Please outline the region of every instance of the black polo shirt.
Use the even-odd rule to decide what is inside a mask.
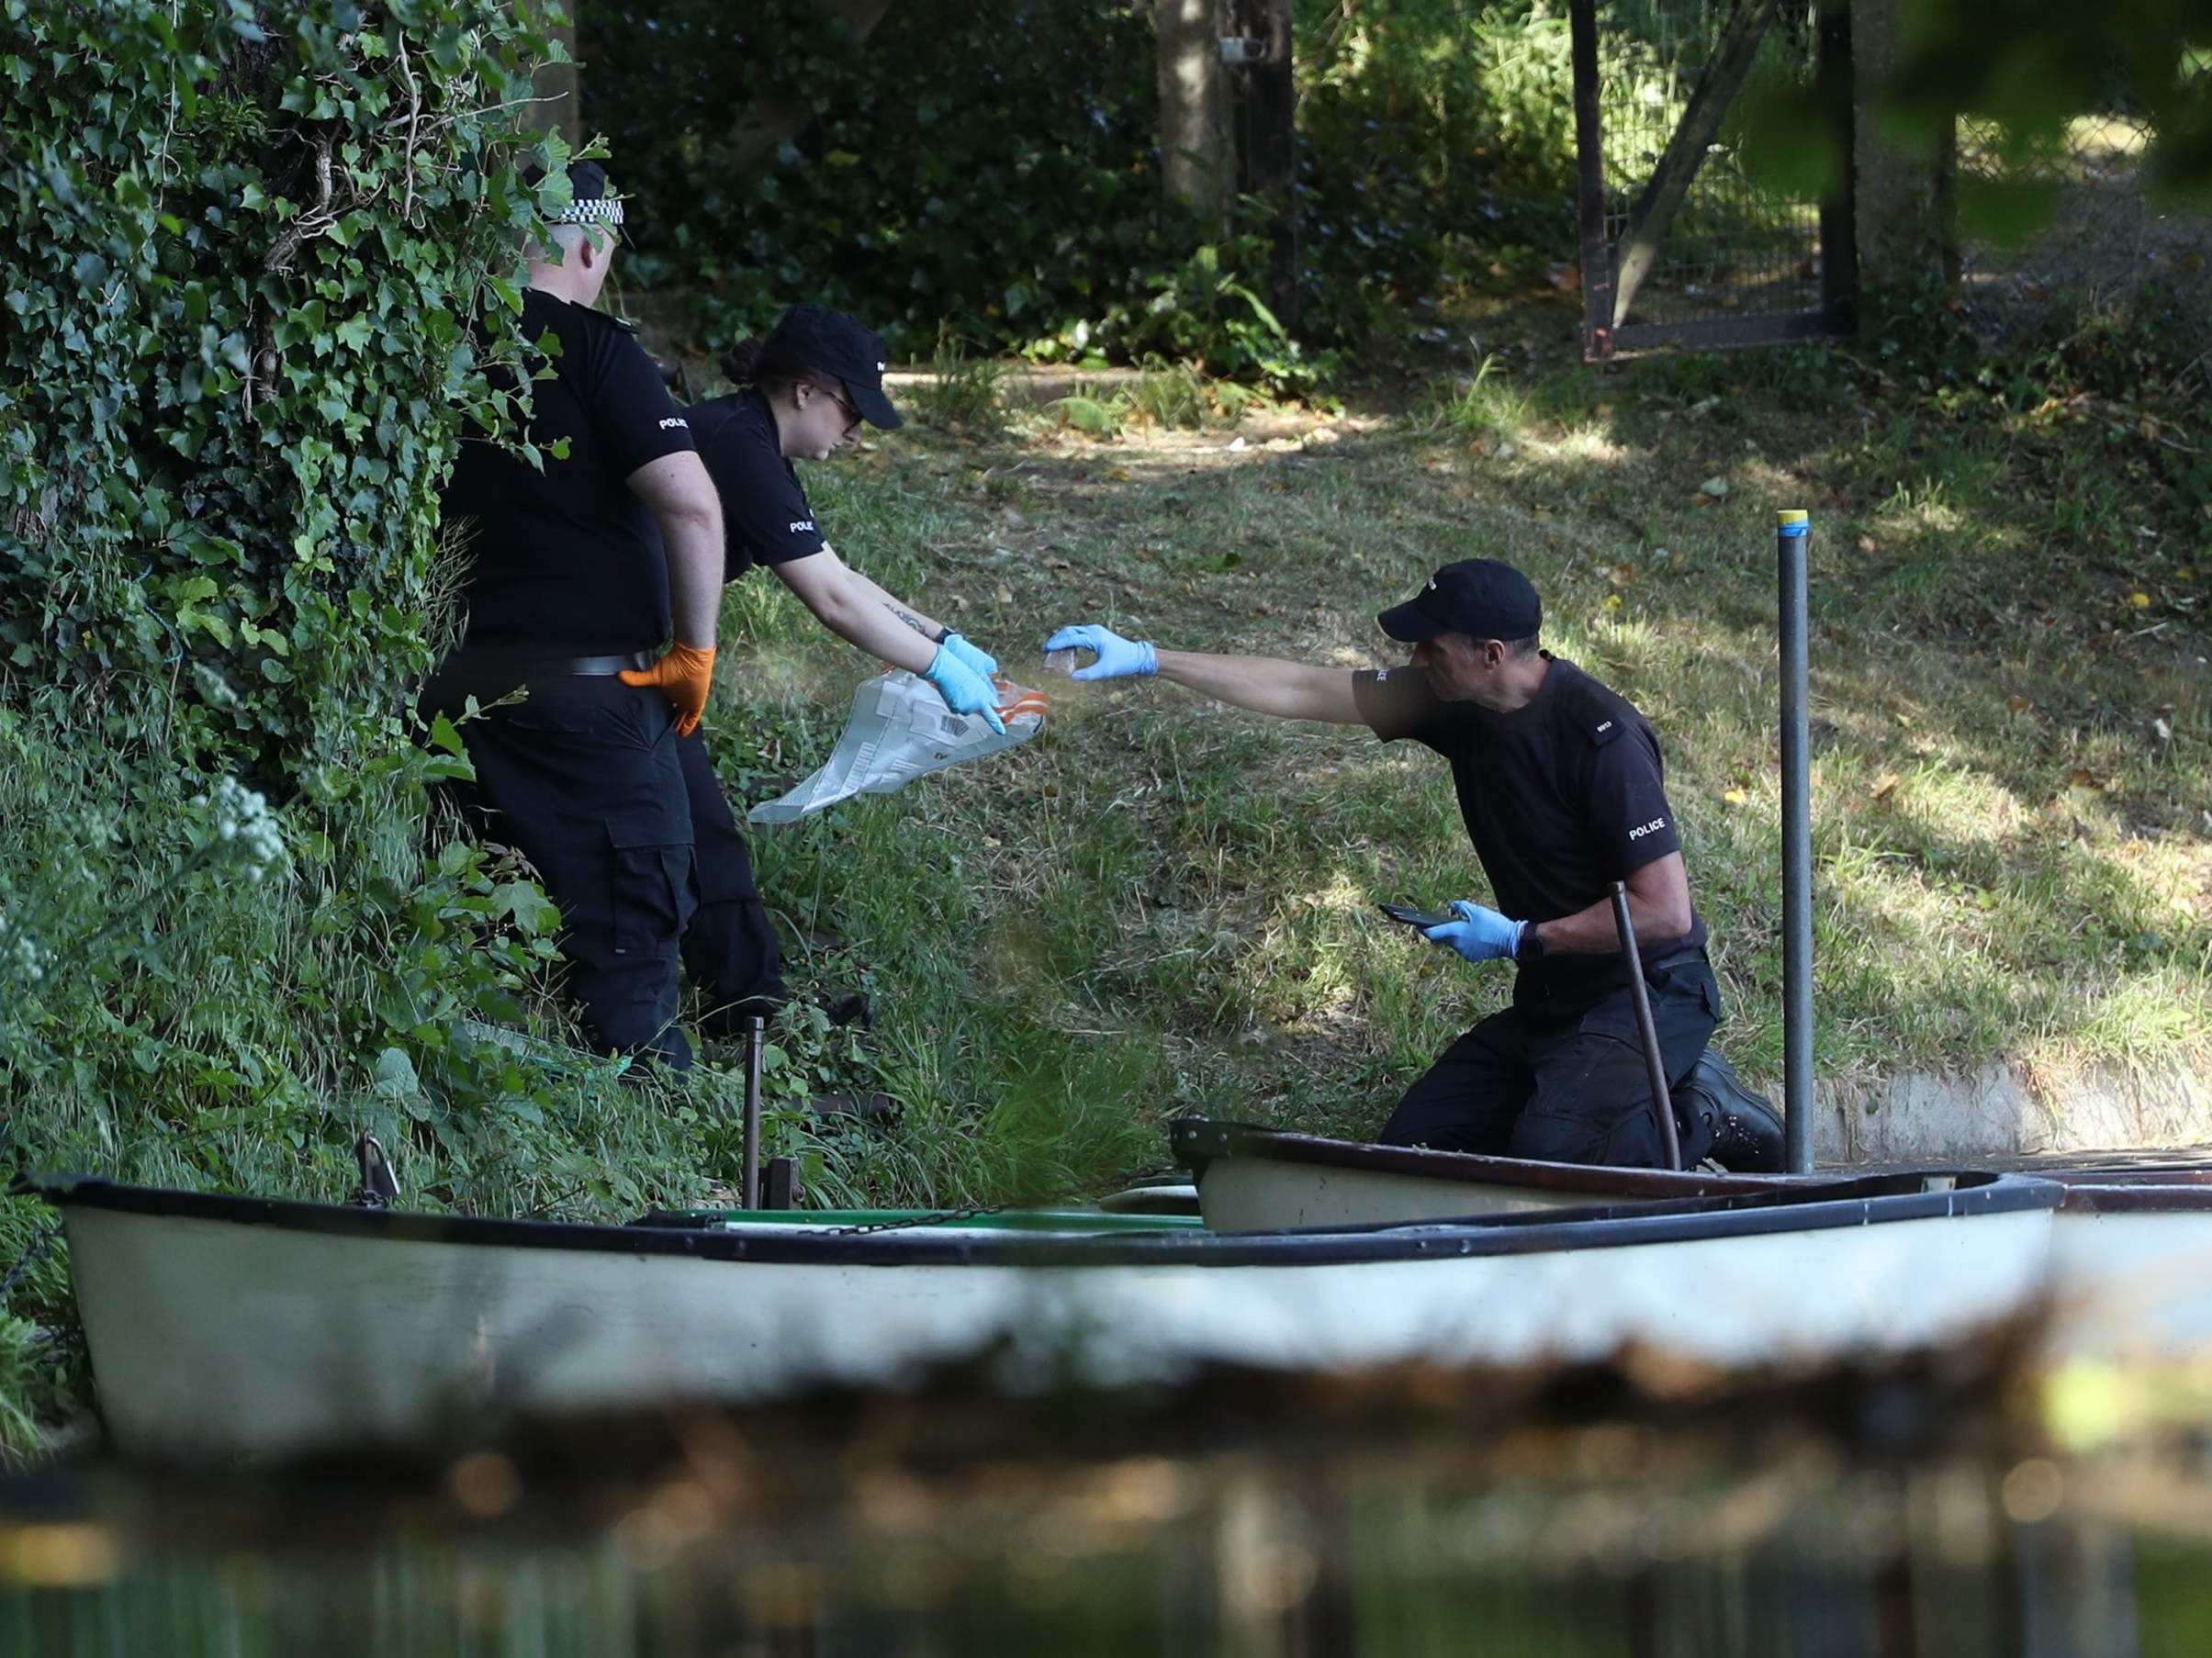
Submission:
[[[528,437],[546,454],[542,473],[476,431],[465,438],[441,506],[447,524],[467,521],[471,561],[465,588],[468,642],[551,649],[565,655],[614,654],[656,649],[671,634],[668,567],[652,512],[627,487],[628,476],[652,460],[696,448],[685,420],[673,404],[653,363],[629,329],[606,314],[528,289],[519,327],[526,341],[557,341],[551,376],[534,381]],[[566,458],[548,452],[565,439]]]
[[[826,543],[794,468],[781,453],[773,414],[764,395],[754,389],[708,400],[685,410],[694,439],[721,498],[725,532],[725,582],[735,580],[756,566],[782,564],[821,552]]]
[[[1676,816],[1665,794],[1662,755],[1648,723],[1628,700],[1572,664],[1544,653],[1549,668],[1536,696],[1524,707],[1503,714],[1467,701],[1442,701],[1420,671],[1405,667],[1354,675],[1355,700],[1363,719],[1386,742],[1411,737],[1441,754],[1450,764],[1464,821],[1501,912],[1511,919],[1542,922],[1575,913],[1609,896],[1611,883],[1681,848]],[[1515,1001],[1579,1002],[1597,999],[1625,983],[1618,956],[1547,955],[1520,970]],[[1692,929],[1678,940],[1640,943],[1647,967],[1706,943],[1706,927],[1693,913]]]

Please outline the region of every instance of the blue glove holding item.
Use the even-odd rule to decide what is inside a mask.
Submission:
[[[1149,676],[1158,673],[1157,655],[1151,642],[1131,642],[1095,623],[1061,628],[1043,643],[1046,653],[1072,648],[1094,652],[1096,659],[1089,666],[1074,670],[1070,678],[1081,681],[1134,676]]]
[[[1449,946],[1469,962],[1514,958],[1527,923],[1510,920],[1500,913],[1463,900],[1454,900],[1448,907],[1462,919],[1423,930],[1423,935],[1430,941]]]
[[[941,644],[923,677],[934,687],[952,711],[963,714],[980,714],[994,732],[1003,734],[1006,729],[998,712],[998,694],[991,680],[967,665],[945,644]]]
[[[988,680],[997,674],[999,667],[996,659],[970,642],[956,632],[948,631],[940,642],[941,648],[952,653],[956,658],[978,675]]]

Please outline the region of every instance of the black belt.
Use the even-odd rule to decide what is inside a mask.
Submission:
[[[464,646],[447,660],[443,672],[457,672],[472,678],[511,677],[518,680],[556,677],[611,677],[626,670],[648,670],[657,659],[657,652],[644,651],[615,655],[564,656],[525,648],[502,646]]]

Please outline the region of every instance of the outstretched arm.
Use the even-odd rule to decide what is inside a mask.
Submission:
[[[894,597],[858,568],[848,565],[844,566],[849,583],[860,595],[881,606],[896,621],[933,642],[952,630],[913,605]]]
[[[1254,712],[1276,717],[1353,724],[1363,723],[1354,698],[1353,672],[1265,657],[1158,651],[1158,671],[1162,678],[1215,699]]]
[[[1087,624],[1060,629],[1044,642],[1045,651],[1079,650],[1094,653],[1094,661],[1074,670],[1072,677],[1082,681],[1156,674],[1196,691],[1249,711],[1276,717],[1347,723],[1363,723],[1354,698],[1353,673],[1273,658],[1157,650],[1150,642],[1132,642],[1101,626]]]
[[[990,668],[979,667],[950,643],[934,642],[878,601],[874,586],[859,577],[825,545],[820,552],[770,567],[831,632],[893,666],[927,678],[954,712],[979,714],[994,731],[1005,733]]]
[[[818,553],[770,566],[774,572],[829,631],[890,665],[921,674],[938,653],[934,638],[925,637],[919,626],[897,616],[878,599],[879,590],[847,565],[826,545]]]

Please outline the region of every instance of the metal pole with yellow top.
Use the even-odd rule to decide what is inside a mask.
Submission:
[[[1812,864],[1809,775],[1808,583],[1809,513],[1785,509],[1778,513],[1778,531],[1785,1032],[1785,1154],[1790,1172],[1811,1173],[1813,1161]]]

